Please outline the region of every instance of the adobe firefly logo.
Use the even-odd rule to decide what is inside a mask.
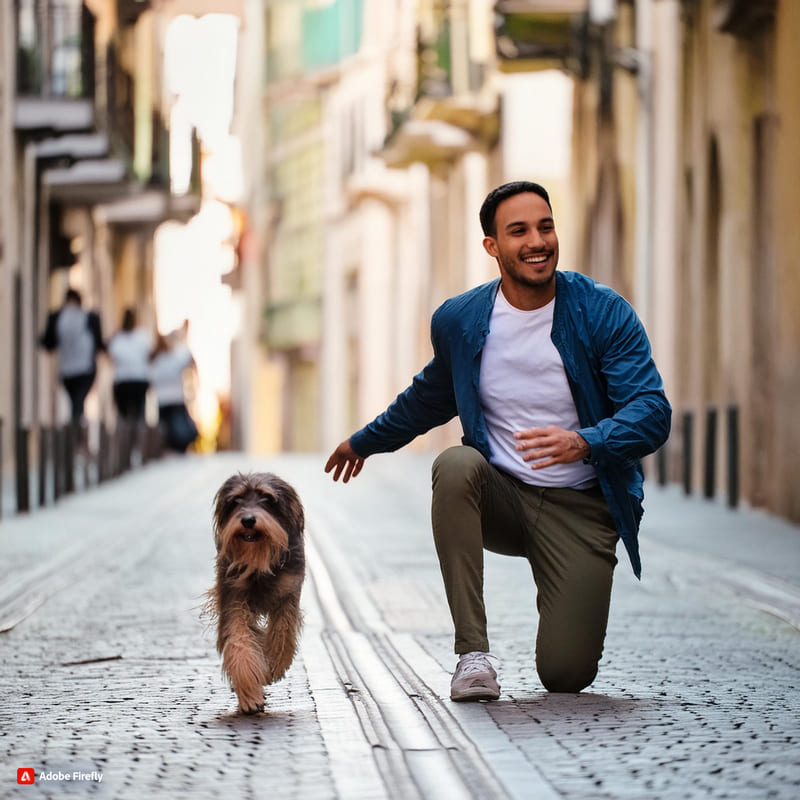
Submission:
[[[17,783],[21,785],[31,785],[35,783],[35,770],[32,768],[18,768],[17,773]]]

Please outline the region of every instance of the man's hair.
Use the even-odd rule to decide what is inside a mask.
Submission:
[[[76,289],[70,288],[66,293],[65,298],[65,302],[71,301],[81,305],[82,299],[80,294]]]
[[[552,212],[552,208],[547,190],[540,184],[528,181],[516,181],[504,184],[492,190],[484,200],[479,213],[480,222],[484,235],[492,237],[496,236],[496,210],[500,203],[512,196],[527,192],[536,194],[543,198]]]
[[[136,323],[136,311],[132,308],[126,308],[123,315],[122,326],[122,330],[128,332],[134,330]]]

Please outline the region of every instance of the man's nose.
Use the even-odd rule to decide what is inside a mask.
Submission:
[[[529,248],[536,250],[545,249],[546,243],[543,237],[538,230],[532,229],[528,234],[526,244]]]
[[[254,515],[246,515],[241,517],[241,522],[244,527],[249,529],[254,527],[256,521]]]

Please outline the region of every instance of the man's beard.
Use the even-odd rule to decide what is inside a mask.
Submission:
[[[538,289],[549,285],[555,278],[555,268],[549,268],[548,272],[533,276],[525,273],[520,267],[520,263],[518,259],[501,256],[501,262],[506,272],[513,281],[525,287]],[[554,254],[551,253],[549,257],[554,258]]]

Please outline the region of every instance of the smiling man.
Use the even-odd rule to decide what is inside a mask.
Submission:
[[[642,509],[642,470],[638,459],[662,446],[669,433],[671,412],[643,327],[629,304],[619,294],[579,273],[557,271],[559,248],[548,192],[538,184],[521,180],[498,187],[487,196],[480,210],[484,249],[497,261],[501,277],[447,301],[432,315],[431,332],[434,357],[386,411],[337,447],[324,468],[345,482],[359,474],[368,455],[397,450],[415,437],[459,415],[464,443],[440,453],[433,466],[432,521],[434,538],[455,631],[455,652],[460,656],[451,684],[451,700],[497,700],[500,688],[490,658],[483,594],[483,551],[528,558],[536,587],[539,616],[535,667],[546,690],[577,693],[592,683],[597,673],[607,626],[617,539],[622,539],[637,578],[641,573],[637,538]]]

